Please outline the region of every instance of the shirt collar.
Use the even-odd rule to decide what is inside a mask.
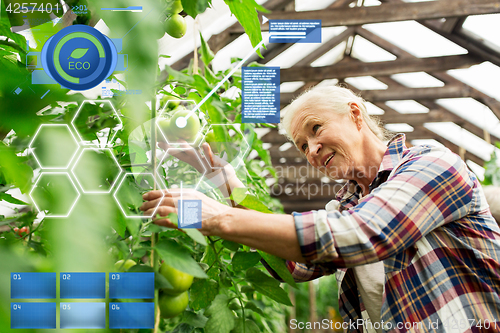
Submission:
[[[398,165],[408,149],[405,144],[405,134],[399,133],[392,138],[388,143],[386,152],[385,152],[381,163],[379,167],[379,171],[377,175],[370,186],[371,190],[373,184],[375,188],[386,180],[381,181],[381,178],[387,177],[388,173],[394,169]],[[340,205],[347,209],[357,204],[358,201],[361,194],[361,190],[356,181],[349,180],[336,195],[336,199],[340,202]]]

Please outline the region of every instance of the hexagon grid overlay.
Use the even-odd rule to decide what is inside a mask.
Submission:
[[[85,100],[80,106],[77,111],[71,122],[72,125],[79,137],[82,144],[91,146],[105,148],[103,147],[111,146],[114,139],[119,130],[123,129],[123,123],[119,115],[110,100]]]
[[[84,148],[75,163],[71,171],[76,181],[84,193],[101,194],[105,194],[110,193],[113,187],[117,182],[122,170],[111,150],[108,148]]]
[[[64,218],[69,216],[80,196],[80,194],[69,174],[65,172],[42,172],[36,181],[29,195],[39,213],[40,212],[46,211],[48,217],[53,217]]]
[[[168,148],[158,164],[157,170],[156,171],[159,179],[165,180],[166,184],[168,184],[167,189],[177,188],[181,188],[181,181],[182,183],[182,188],[198,189],[204,176],[208,171],[203,160],[195,148],[190,147],[188,148]],[[202,170],[201,172],[191,165],[179,159],[179,155],[186,154],[195,155],[199,163],[197,168]]]
[[[159,139],[171,145],[177,145],[185,143],[185,142],[177,137],[172,130],[172,126],[176,126],[171,121],[174,114],[179,110],[186,109],[190,112],[197,106],[194,100],[169,100],[158,114],[156,122],[159,133]],[[190,145],[198,145],[201,141],[203,130],[207,125],[208,123],[205,118],[203,113],[198,110],[193,113],[200,121],[200,129],[189,139],[185,140]],[[164,125],[168,123],[168,127]]]
[[[154,189],[160,189],[161,187],[159,183],[152,173],[126,173],[119,183],[113,196],[115,199],[123,214],[128,218],[152,218],[155,214],[162,200],[160,200],[151,215],[142,214],[139,209],[143,202],[142,195]],[[162,191],[162,198],[164,197],[164,193]]]
[[[35,159],[42,169],[67,169],[76,154],[79,147],[78,142],[67,124],[42,124],[38,129],[33,138],[29,146]]]

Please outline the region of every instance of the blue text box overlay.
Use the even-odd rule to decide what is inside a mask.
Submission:
[[[94,303],[83,302],[81,303],[60,303],[60,329],[102,329],[106,328],[106,305],[104,302]]]
[[[11,303],[11,329],[56,329],[56,303],[22,303],[18,302],[16,303]]]
[[[109,297],[117,299],[154,299],[154,273],[109,273]]]
[[[242,67],[242,123],[280,123],[280,67]]]
[[[149,329],[154,328],[154,302],[146,302],[144,303],[109,303],[109,329]]]
[[[11,273],[11,298],[16,299],[56,299],[56,273],[24,273]]]
[[[321,20],[269,20],[269,43],[321,43]]]
[[[63,298],[74,299],[78,298],[89,299],[96,299],[94,298],[104,299],[106,291],[106,277],[105,273],[73,273],[70,272],[66,273],[60,273],[60,297]]]

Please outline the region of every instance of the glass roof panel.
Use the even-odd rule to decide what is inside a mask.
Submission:
[[[463,25],[463,28],[472,32],[488,42],[500,47],[500,34],[498,33],[500,30],[500,14],[490,14],[486,15],[474,15],[468,16]]]
[[[294,92],[305,84],[305,82],[301,81],[295,81],[291,82],[287,82],[281,83],[280,88],[280,93],[292,93]]]
[[[365,0],[363,4],[366,7],[372,6],[376,6],[381,5],[381,2],[377,0]]]
[[[466,163],[473,173],[477,176],[480,181],[482,181],[484,180],[485,168],[470,160],[467,160]]]
[[[335,0],[316,0],[312,1],[308,0],[295,0],[295,10],[298,11],[306,11],[323,9],[327,7],[331,4],[335,2]],[[265,8],[265,3],[264,6]]]
[[[446,72],[465,83],[499,100],[500,100],[500,85],[498,81],[500,77],[500,67],[490,62],[484,62],[466,69],[458,69],[446,71]]]
[[[445,38],[435,33],[429,29],[414,21],[404,21],[400,22],[392,22],[371,24],[363,25],[363,27],[412,54],[418,57],[430,57],[462,54],[466,54],[467,50],[459,46]]]
[[[411,125],[404,123],[393,123],[391,124],[386,124],[385,127],[387,130],[398,133],[399,132],[413,132],[414,130],[414,129]]]
[[[389,101],[385,102],[385,104],[400,113],[406,114],[421,113],[428,113],[429,109],[421,104],[416,102],[417,101],[409,100],[399,100],[397,101]]]
[[[367,111],[369,115],[382,115],[386,112],[384,110],[379,107],[375,105],[370,102],[365,102],[365,104]]]
[[[494,149],[494,147],[483,140],[452,122],[441,122],[437,123],[427,123],[423,126],[453,143],[464,148],[468,151],[484,160],[489,160],[490,156]]]
[[[448,99],[440,99],[435,101],[452,112],[467,120],[471,123],[490,132],[490,133],[500,137],[500,121],[487,106],[479,102],[472,98],[452,98]]]
[[[338,79],[327,79],[320,82],[320,83],[315,86],[325,86],[336,85],[338,83]]]
[[[319,67],[328,66],[333,64],[343,59],[346,45],[346,42],[344,41],[311,63],[311,67]]]
[[[351,56],[365,62],[371,62],[388,61],[395,60],[396,56],[388,52],[371,42],[361,36],[355,36]]]
[[[360,77],[346,78],[345,81],[358,89],[362,90],[383,89],[387,89],[388,87],[386,84],[370,76],[364,76]]]
[[[400,83],[408,87],[414,88],[435,87],[440,87],[445,86],[443,82],[424,72],[416,72],[412,73],[403,73],[391,75],[391,78]]]
[[[414,146],[421,145],[429,145],[439,147],[445,147],[444,145],[436,140],[432,139],[418,139],[414,140],[411,140],[411,144],[416,145]]]

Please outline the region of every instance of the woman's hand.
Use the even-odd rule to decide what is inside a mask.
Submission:
[[[202,146],[203,151],[206,159],[198,157],[195,151],[186,141],[182,141],[179,147],[174,147],[165,142],[159,142],[157,145],[165,151],[170,148],[181,148],[179,149],[170,150],[169,154],[190,165],[194,167],[198,172],[203,173],[206,169],[208,173],[215,171],[213,169],[219,169],[224,168],[228,166],[231,167],[227,162],[218,156],[214,155],[209,144],[205,142]]]
[[[143,195],[143,199],[146,200],[140,208],[147,215],[152,215],[157,205],[160,204],[155,214],[160,215],[160,218],[153,220],[156,224],[172,228],[178,227],[166,217],[171,213],[178,213],[179,203],[182,194],[182,200],[200,200],[202,212],[202,228],[199,230],[206,236],[219,234],[222,228],[223,214],[232,208],[220,203],[195,190],[189,189],[173,189],[168,192],[164,191],[165,196],[162,198],[162,191],[158,190],[149,192]]]

